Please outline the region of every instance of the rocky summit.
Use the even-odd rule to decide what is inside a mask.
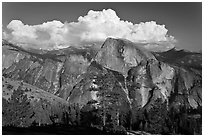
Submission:
[[[3,126],[12,126],[19,127],[40,126],[61,124],[77,126],[95,127],[108,132],[121,133],[127,134],[134,131],[138,131],[147,132],[151,134],[202,134],[202,54],[173,49],[163,52],[152,52],[129,41],[124,39],[119,39],[107,38],[99,50],[91,47],[79,48],[75,48],[71,47],[53,51],[47,51],[35,50],[35,52],[21,48],[4,40],[2,44],[2,80],[3,92],[2,90],[3,105],[2,122]]]

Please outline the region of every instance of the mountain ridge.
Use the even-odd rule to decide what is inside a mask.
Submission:
[[[23,81],[61,98],[69,103],[69,105],[78,105],[76,112],[81,114],[81,125],[87,122],[83,117],[88,113],[93,113],[97,112],[97,119],[103,118],[101,125],[113,124],[116,126],[121,126],[125,127],[132,126],[134,129],[147,131],[153,133],[174,132],[179,133],[178,128],[184,130],[184,127],[190,131],[194,130],[200,134],[200,129],[196,127],[192,129],[183,121],[181,125],[172,125],[174,129],[170,129],[165,119],[172,119],[169,121],[174,121],[175,114],[179,115],[179,119],[188,117],[193,109],[197,115],[202,116],[199,111],[202,107],[202,73],[200,68],[202,65],[198,64],[198,68],[192,67],[194,65],[188,65],[188,69],[183,65],[178,65],[178,63],[174,63],[175,59],[171,59],[172,57],[176,58],[179,54],[173,49],[169,51],[161,53],[152,52],[148,51],[144,48],[139,47],[130,41],[119,39],[107,38],[99,50],[88,48],[79,50],[74,48],[62,49],[59,51],[49,52],[39,56],[36,53],[32,55],[28,52],[11,50],[3,47],[3,76],[6,78]],[[108,123],[108,117],[112,118],[116,118],[112,123]],[[201,58],[191,52],[192,58]],[[190,55],[188,53],[184,53],[183,58]],[[194,119],[188,120],[192,126]],[[90,121],[88,123],[91,125],[98,124]],[[161,121],[156,124],[155,118]],[[104,106],[108,107],[105,110]],[[199,125],[201,123],[195,123]],[[122,118],[123,122],[121,123]]]

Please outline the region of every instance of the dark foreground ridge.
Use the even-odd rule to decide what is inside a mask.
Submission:
[[[35,50],[35,53],[18,48],[10,43],[3,41],[2,88],[2,116],[3,134],[102,134],[202,134],[202,57],[200,53],[172,50],[160,53],[153,53],[127,40],[116,39],[108,38],[99,50],[88,48],[83,48],[79,49],[71,48],[44,52]]]
[[[28,128],[22,127],[4,127],[2,128],[3,133],[1,134],[6,135],[101,135],[116,134],[114,133],[110,133],[103,131],[100,130],[96,128],[89,127],[71,126],[67,126],[60,125],[56,126],[40,126],[42,127],[37,126],[27,127]],[[124,133],[117,133],[120,134],[126,134]]]

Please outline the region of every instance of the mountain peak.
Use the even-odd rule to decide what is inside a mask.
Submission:
[[[155,57],[147,50],[135,44],[130,41],[123,39],[121,39],[107,38],[103,45],[97,54],[95,58],[96,61],[100,64],[112,70],[114,70],[123,73],[125,76],[127,73],[127,71],[130,67],[135,66],[142,62],[146,62],[147,60],[151,59],[155,60]]]

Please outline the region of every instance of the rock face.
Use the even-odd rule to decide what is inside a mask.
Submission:
[[[71,55],[66,57],[66,61],[64,63],[64,67],[60,70],[62,71],[60,75],[61,77],[61,82],[60,80],[61,87],[57,94],[59,96],[65,99],[67,99],[69,95],[69,91],[71,91],[74,86],[81,80],[81,74],[85,73],[87,68],[90,64],[90,63],[87,59],[80,55]]]
[[[97,92],[101,92],[96,88],[95,91],[90,90],[92,87],[99,87],[95,82],[98,77],[98,73],[107,73],[103,71],[109,71],[108,75],[113,77],[111,81],[116,78],[121,92],[127,97],[123,96],[132,111],[133,116],[132,117],[136,119],[135,126],[147,131],[155,133],[176,132],[174,133],[190,131],[188,133],[200,133],[201,123],[197,122],[201,117],[201,109],[202,105],[201,96],[201,87],[202,77],[199,69],[191,69],[173,64],[168,64],[156,59],[153,54],[139,47],[134,46],[134,44],[123,40],[113,39],[107,39],[96,56],[95,60],[98,65],[99,63],[102,70],[97,70],[92,78],[87,78],[91,75],[89,71],[86,72],[82,80],[71,92],[70,98],[68,100],[69,102],[82,104],[84,105],[93,100],[100,102],[100,99],[95,98]],[[175,127],[169,127],[169,121],[174,122],[175,114],[180,120],[181,125],[171,125]],[[186,123],[180,119],[182,118],[187,120],[190,126],[189,128]],[[145,117],[138,118],[140,112]],[[195,128],[192,128],[194,124]]]
[[[101,50],[98,53],[95,59],[97,62],[103,66],[116,71],[120,72],[125,75],[127,75],[127,72],[131,67],[136,66],[140,63],[142,62],[146,62],[149,59],[155,59],[154,56],[141,47],[134,48],[135,46],[132,42],[125,40],[120,40],[109,38],[104,42],[104,43]]]
[[[94,54],[92,50],[86,49],[79,49],[75,50],[71,49],[68,49],[64,51],[53,51],[42,54],[39,54],[26,51],[20,48],[9,43],[4,43],[3,46],[3,65],[2,63],[3,75],[4,77],[13,79],[14,80],[21,80],[32,85],[51,93],[60,97],[66,99],[74,85],[76,85],[80,78],[81,74],[85,73],[86,69],[90,63],[92,57],[88,54]]]
[[[178,90],[180,94],[188,94],[189,89],[190,90],[197,84],[201,87],[201,83],[199,84],[197,83],[201,82],[201,75],[196,74],[196,72],[190,71],[184,68],[169,64],[159,61],[149,52],[145,50],[140,47],[136,47],[133,43],[127,41],[114,39],[107,39],[105,43],[103,44],[102,49],[98,53],[95,60],[100,64],[105,67],[112,70],[122,73],[127,81],[128,92],[132,92],[133,88],[135,93],[129,93],[132,95],[137,97],[139,99],[134,99],[141,103],[140,106],[143,107],[148,101],[151,95],[151,91],[157,98],[161,98],[164,101],[168,101],[172,94]],[[176,85],[177,79],[180,83]],[[177,85],[179,89],[175,89]]]
[[[104,85],[107,84],[106,86],[108,86],[103,90],[107,90],[107,96],[111,92],[116,93],[122,99],[120,103],[124,102],[130,105],[128,99],[128,95],[123,88],[121,84],[117,79],[112,71],[106,68],[104,68],[99,64],[97,62],[93,61],[89,67],[87,68],[87,72],[83,75],[82,80],[77,84],[75,86],[71,92],[69,97],[68,100],[71,104],[79,104],[83,106],[92,101],[97,101],[94,103],[100,103],[101,99],[102,99],[100,95],[99,95],[105,87]]]
[[[27,52],[8,44],[4,44],[3,49],[3,75],[6,79],[10,79],[16,82],[20,80],[33,86],[31,89],[38,87],[39,91],[29,92],[25,92],[28,98],[30,93],[35,93],[38,99],[38,94],[44,94],[44,100],[48,99],[45,95],[52,98],[54,97],[61,101],[62,106],[74,106],[76,115],[75,119],[77,124],[110,126],[115,128],[121,126],[127,129],[131,128],[135,130],[141,130],[158,134],[201,134],[202,104],[202,65],[197,65],[197,67],[191,63],[185,61],[183,64],[178,62],[184,61],[187,57],[198,60],[194,62],[200,62],[201,54],[187,53],[183,51],[178,53],[174,50],[161,53],[151,52],[127,40],[108,38],[97,52],[90,49],[67,49],[48,52],[41,54]],[[70,108],[67,110],[54,110],[53,114],[58,111],[61,113],[71,113]],[[8,101],[9,96],[3,92],[3,98]],[[46,123],[50,123],[49,118],[45,118]],[[4,122],[7,123],[7,117],[5,116]],[[51,109],[53,105],[48,103]],[[47,107],[44,111],[50,111]],[[60,113],[59,119],[63,119]],[[54,106],[59,105],[57,102]],[[39,123],[38,118],[36,123]]]

